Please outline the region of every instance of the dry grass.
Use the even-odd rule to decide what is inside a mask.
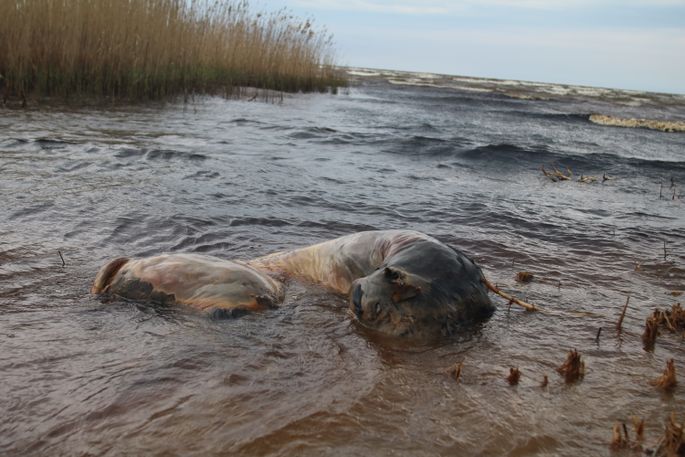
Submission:
[[[117,98],[144,99],[191,93],[231,93],[234,89],[247,86],[282,91],[321,91],[344,84],[333,67],[333,54],[331,36],[315,31],[308,20],[300,21],[283,10],[272,14],[258,14],[251,12],[246,1],[222,0],[0,0],[0,87],[4,99],[11,97],[91,95]]]

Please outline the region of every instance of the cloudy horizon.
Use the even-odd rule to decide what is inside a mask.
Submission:
[[[272,0],[266,4],[255,3],[254,7],[273,9],[286,7],[298,16],[312,18],[317,26],[324,27],[333,35],[339,64],[346,66],[523,80],[685,94],[685,0],[609,0],[601,1],[579,0],[431,0],[422,2],[414,0]]]

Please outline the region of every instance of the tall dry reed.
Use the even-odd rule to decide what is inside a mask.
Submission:
[[[177,94],[230,92],[234,89],[246,86],[283,91],[305,91],[324,90],[344,83],[335,72],[331,36],[315,31],[309,20],[299,20],[284,10],[268,14],[252,13],[246,1],[220,0],[0,0],[0,92],[5,97],[55,96],[66,97],[89,95],[133,99],[158,98]]]

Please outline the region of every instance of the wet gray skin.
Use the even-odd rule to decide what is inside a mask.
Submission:
[[[353,282],[350,292],[350,309],[362,325],[384,333],[399,336],[452,335],[458,328],[484,320],[492,315],[494,308],[488,297],[487,291],[482,281],[483,275],[479,267],[463,254],[431,239],[417,241],[390,257],[374,272]]]

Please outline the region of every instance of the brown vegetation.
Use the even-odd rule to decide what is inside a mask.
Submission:
[[[554,182],[561,181],[571,180],[573,175],[572,171],[567,167],[565,173],[554,167],[553,171],[548,171],[541,165],[541,170],[545,176]]]
[[[523,283],[527,283],[531,282],[534,278],[534,275],[531,273],[526,271],[522,271],[517,273],[516,277],[516,281]]]
[[[644,440],[644,420],[634,416],[631,418],[635,434],[635,440],[631,440],[628,431],[626,424],[623,422],[619,423],[615,423],[612,429],[612,438],[610,446],[612,450],[630,449],[637,450],[642,450],[642,444]]]
[[[521,373],[519,369],[517,368],[510,368],[510,372],[507,378],[508,383],[513,386],[518,384],[520,379]]]
[[[83,95],[133,99],[144,99],[191,93],[229,93],[244,86],[283,91],[304,91],[323,90],[343,83],[334,68],[331,36],[315,31],[309,20],[299,21],[284,10],[271,14],[255,14],[250,11],[247,1],[223,0],[143,0],[131,1],[109,0],[46,0],[40,1],[0,0],[0,91],[4,98],[17,97],[24,100],[32,95],[65,97]]]
[[[676,372],[675,373],[674,358],[667,361],[666,367],[662,375],[653,380],[649,383],[661,389],[665,390],[669,390],[673,389],[677,385]]]
[[[664,328],[671,332],[685,332],[685,311],[679,302],[672,305],[670,310],[654,309],[653,313],[646,319],[645,328],[642,337],[645,350],[652,350],[655,344],[656,338],[659,332],[659,328]]]
[[[655,451],[653,455],[660,457],[672,457],[685,456],[685,437],[683,434],[683,429],[685,424],[677,424],[675,413],[671,413],[665,427],[664,434],[658,443]]]
[[[565,361],[557,370],[560,375],[564,376],[566,382],[569,383],[575,382],[583,377],[585,372],[585,367],[584,363],[581,359],[581,355],[574,349],[569,352]]]
[[[658,322],[657,318],[653,316],[649,316],[646,320],[645,325],[645,329],[642,336],[643,346],[645,350],[650,351],[654,349],[656,339],[658,332]]]
[[[628,436],[626,427],[624,423],[615,423],[612,429],[612,437],[610,446],[612,450],[616,450],[625,449],[629,447],[630,441]]]

